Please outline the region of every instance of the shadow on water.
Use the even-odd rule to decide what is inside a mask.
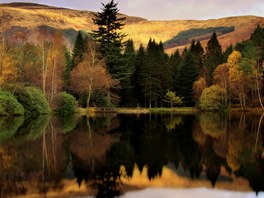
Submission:
[[[195,114],[155,114],[133,115],[106,115],[95,117],[73,117],[63,118],[44,116],[33,119],[24,119],[23,117],[7,118],[0,118],[0,197],[6,197],[25,194],[39,194],[44,196],[51,192],[62,196],[69,193],[66,189],[71,188],[70,192],[83,195],[93,195],[97,197],[117,197],[123,194],[125,189],[133,188],[134,182],[131,186],[129,182],[134,181],[136,167],[143,176],[145,169],[148,180],[154,182],[158,179],[162,180],[164,169],[169,170],[171,175],[175,175],[177,179],[172,179],[172,186],[185,187],[176,181],[187,181],[189,187],[197,187],[197,183],[208,187],[206,182],[210,181],[212,187],[217,186],[228,187],[228,189],[240,190],[237,186],[242,184],[236,184],[236,177],[241,177],[247,180],[253,190],[257,193],[264,190],[264,155],[263,116],[250,114],[238,114],[222,115],[214,113],[199,113]],[[70,181],[75,179],[77,187],[73,183],[68,187]],[[245,185],[240,187],[242,191],[249,188]]]

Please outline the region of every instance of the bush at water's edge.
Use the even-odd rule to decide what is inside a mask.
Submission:
[[[73,114],[74,114],[76,108],[77,102],[75,98],[75,97],[70,94],[66,92],[62,92],[58,94],[56,101],[56,106],[55,112],[59,114],[57,115],[64,116],[69,116]]]
[[[18,102],[22,104],[25,110],[25,114],[27,114],[35,116],[43,114],[47,114],[50,112],[50,108],[48,102],[43,94],[39,88],[32,86],[26,86],[19,84],[8,84],[3,87],[3,89],[12,93],[17,98]]]
[[[0,115],[4,116],[13,115],[23,115],[24,113],[24,108],[18,101],[14,95],[8,92],[0,90]]]

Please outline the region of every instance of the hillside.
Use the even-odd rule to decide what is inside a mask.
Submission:
[[[59,8],[37,4],[21,3],[13,3],[11,4],[0,4],[0,15],[2,19],[2,26],[11,41],[20,42],[18,41],[38,42],[40,37],[39,36],[44,27],[48,28],[45,33],[49,32],[51,34],[57,29],[62,30],[65,37],[65,41],[71,47],[77,30],[82,30],[90,32],[96,28],[92,22],[93,13],[89,11],[71,10],[72,9]],[[126,16],[126,25],[122,31],[128,35],[128,38],[132,38],[138,47],[141,42],[144,46],[148,42],[149,38],[164,42],[169,41],[183,31],[194,29],[205,29],[211,27],[234,27],[234,31],[220,35],[219,40],[223,48],[242,40],[248,39],[257,24],[264,26],[264,17],[250,16],[231,17],[219,19],[203,20],[184,20],[162,21],[151,21],[138,17],[127,16],[122,14],[122,16]],[[181,46],[170,45],[167,50],[168,54],[172,52],[177,48],[184,48],[185,44]],[[202,35],[203,39],[202,44],[205,45],[208,38]]]

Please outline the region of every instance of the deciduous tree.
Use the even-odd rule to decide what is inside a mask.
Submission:
[[[165,96],[163,101],[167,103],[169,103],[171,108],[174,106],[172,105],[181,105],[182,103],[182,98],[178,96],[176,96],[176,93],[172,91],[170,91],[168,90]]]
[[[116,83],[111,77],[107,71],[106,69],[105,62],[101,59],[97,56],[99,56],[97,52],[96,45],[91,41],[89,41],[88,45],[88,49],[85,55],[85,56],[84,60],[80,63],[72,70],[71,75],[71,86],[74,90],[79,92],[80,93],[86,93],[88,94],[87,101],[87,107],[91,106],[90,105],[90,101],[92,94],[108,94],[110,90],[110,88],[117,84]]]

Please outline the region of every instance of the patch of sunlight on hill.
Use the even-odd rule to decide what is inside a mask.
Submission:
[[[127,34],[127,38],[133,39],[137,49],[141,43],[146,46],[150,38],[154,39],[158,42],[164,42],[174,37],[179,33],[194,28],[203,28],[221,26],[235,26],[235,31],[219,37],[220,42],[224,49],[229,45],[244,40],[248,39],[257,24],[264,26],[264,18],[262,17],[249,16],[231,17],[219,19],[205,20],[182,20],[160,21],[150,21],[136,17],[126,16],[127,19],[127,23],[122,31]],[[89,32],[97,27],[93,24],[92,17],[92,12],[66,9],[55,9],[44,7],[41,8],[27,9],[20,7],[10,7],[6,6],[2,7],[0,5],[0,14],[2,9],[9,26],[17,26],[31,28],[35,28],[43,25],[52,27],[56,29],[67,29],[72,28],[76,30],[85,30]],[[178,46],[178,47],[165,50],[167,53],[171,53],[180,47],[180,50],[186,46]],[[208,40],[204,40],[201,45],[205,46]]]

